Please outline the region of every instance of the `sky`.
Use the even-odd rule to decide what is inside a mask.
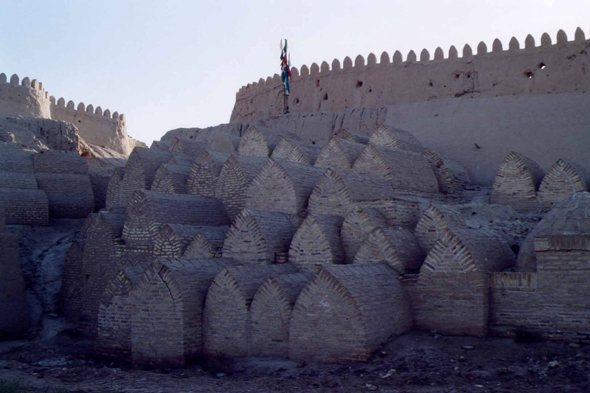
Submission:
[[[0,0],[0,72],[38,79],[53,96],[104,108],[126,114],[128,134],[150,145],[167,131],[178,127],[206,127],[229,122],[236,94],[240,87],[279,72],[280,38],[289,39],[292,65],[296,67],[351,57],[373,53],[379,58],[384,50],[391,55],[398,49],[405,59],[411,49],[418,55],[424,47],[433,55],[436,47],[443,47],[446,56],[450,46],[455,45],[460,52],[467,42],[475,52],[478,42],[485,41],[490,51],[494,39],[499,38],[506,48],[511,37],[515,36],[523,47],[526,34],[533,34],[538,46],[541,34],[547,31],[554,41],[558,30],[563,29],[571,40],[578,26],[590,37],[590,0],[392,0],[388,1],[358,0],[225,1],[221,0],[115,0],[86,1],[46,0]]]

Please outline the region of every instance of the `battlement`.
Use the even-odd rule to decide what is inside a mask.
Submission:
[[[78,129],[82,138],[89,143],[113,149],[124,154],[128,154],[132,148],[129,144],[126,131],[125,115],[116,111],[112,112],[108,109],[103,111],[102,106],[86,105],[82,101],[77,105],[71,100],[67,102],[63,97],[58,99],[51,95],[43,88],[43,84],[35,79],[32,80],[28,77],[24,77],[21,82],[18,75],[14,74],[8,79],[5,73],[0,73],[0,114],[19,116],[39,117],[68,122],[74,124]]]
[[[87,114],[106,119],[113,120],[119,120],[125,124],[125,114],[120,114],[116,111],[112,113],[109,109],[103,110],[101,106],[97,106],[96,108],[90,103],[87,107],[82,101],[77,105],[71,100],[66,103],[65,99],[62,97],[56,100],[55,96],[50,96],[49,98],[52,105],[52,110],[54,106],[55,107],[69,111]]]
[[[403,103],[425,101],[438,98],[459,97],[467,94],[496,96],[505,95],[556,93],[589,90],[590,79],[583,71],[584,65],[589,62],[585,47],[588,43],[585,32],[579,27],[570,41],[563,29],[557,32],[555,43],[547,33],[542,34],[539,46],[532,35],[527,35],[522,46],[517,37],[512,37],[506,48],[499,39],[494,40],[490,50],[485,42],[480,42],[475,51],[468,44],[464,45],[460,56],[456,46],[450,46],[446,58],[442,48],[438,47],[432,57],[428,49],[423,49],[418,57],[414,50],[409,51],[404,61],[402,53],[397,50],[391,57],[387,51],[381,54],[379,64],[375,54],[370,53],[366,59],[360,54],[353,60],[347,56],[342,62],[336,58],[330,64],[326,61],[292,68],[292,87],[289,105],[292,112],[343,112],[352,107],[392,105]],[[230,122],[243,122],[278,114],[282,112],[283,98],[275,89],[282,89],[281,77],[277,74],[242,87],[236,94],[236,102]]]

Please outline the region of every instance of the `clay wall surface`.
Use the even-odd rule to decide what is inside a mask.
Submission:
[[[201,226],[174,224],[166,224],[154,239],[153,244],[153,252],[156,256],[171,258],[179,258],[184,256],[188,250],[188,254],[195,253],[204,252],[207,257],[214,257],[219,251],[222,245],[229,226]]]
[[[63,151],[75,151],[80,152],[85,148],[84,144],[79,135],[79,131],[74,125],[60,121],[35,117],[7,116],[0,116],[0,143],[3,147],[11,147],[16,150],[20,150],[24,147],[36,151],[41,151],[52,149]]]
[[[41,190],[6,188],[0,188],[0,199],[3,203],[5,208],[5,224],[28,225],[48,225],[49,219],[48,198],[45,192]]]
[[[315,63],[310,67],[303,65],[300,70],[292,67],[291,94],[289,98],[291,112],[343,112],[352,107],[397,105],[451,97],[468,96],[472,97],[587,92],[590,87],[590,78],[585,71],[590,61],[585,49],[588,43],[582,30],[578,30],[574,39],[570,42],[563,31],[558,32],[555,44],[549,35],[544,34],[538,43],[531,35],[527,36],[522,45],[514,37],[505,48],[499,40],[495,40],[489,51],[485,43],[480,43],[476,52],[468,45],[463,46],[461,58],[453,45],[445,58],[442,48],[437,48],[433,57],[424,49],[418,58],[412,50],[403,61],[401,53],[396,52],[393,57],[384,51],[379,64],[375,55],[370,54],[366,62],[362,55],[357,56],[354,61],[347,57],[342,63],[336,59],[329,64],[323,61],[321,68]],[[236,96],[236,101],[230,123],[243,123],[280,114],[283,107],[283,89],[280,78],[276,75],[242,87]]]
[[[515,261],[514,255],[508,246],[492,234],[487,234],[482,231],[448,230],[440,236],[429,253],[421,269],[412,300],[415,324],[418,329],[439,331],[444,334],[486,336],[488,331],[489,305],[489,294],[488,273],[501,271],[514,265]]]
[[[0,172],[0,188],[13,189],[30,189],[34,190],[38,189],[36,180],[34,174],[30,174],[14,172]]]
[[[0,145],[1,152],[0,157],[0,172],[12,172],[34,174],[33,157],[33,152],[24,150],[17,148],[10,148],[5,145]]]
[[[131,352],[132,316],[137,306],[133,297],[129,295],[137,285],[141,276],[146,271],[146,266],[141,265],[121,269],[108,284],[103,294],[98,311],[97,336],[94,342],[94,350],[97,355],[117,360],[126,364],[130,364],[132,357]]]
[[[116,168],[113,172],[111,176],[108,184],[106,196],[106,200],[105,204],[107,209],[118,207],[125,207],[126,203],[123,201],[122,194],[122,185],[124,177],[125,172],[125,168]]]
[[[88,143],[106,147],[114,150],[127,156],[134,147],[128,138],[126,128],[125,116],[121,115],[117,112],[111,113],[109,109],[104,110],[99,106],[94,109],[93,105],[85,106],[85,103],[79,103],[75,108],[75,104],[71,101],[66,104],[63,98],[57,100],[51,96],[51,118],[55,120],[65,121],[73,124],[78,128],[81,137]]]
[[[339,172],[328,168],[321,176],[316,183],[312,193],[309,198],[309,211],[314,214],[335,215],[345,216],[356,206],[368,202],[372,202],[389,199],[394,196],[394,191],[390,184],[383,178],[369,175],[361,175],[353,173]]]
[[[4,202],[2,201],[0,201],[0,233],[4,231],[5,227],[5,213]]]
[[[133,193],[139,190],[149,190],[154,180],[156,174],[161,165],[166,163],[173,155],[171,152],[138,147],[133,150],[128,159],[122,181],[120,186],[120,195],[122,206],[126,206]]]
[[[413,234],[408,229],[396,228],[377,228],[370,233],[362,243],[354,259],[354,264],[360,265],[375,264],[385,262],[393,269],[400,274],[410,271],[415,271],[419,270],[424,260],[424,254]]]
[[[223,269],[237,263],[229,259],[169,259],[159,258],[141,277],[133,294],[136,302],[132,318],[132,358],[134,367],[181,366],[201,355],[203,348],[203,310],[207,293],[212,282]]]
[[[346,216],[341,229],[342,242],[345,256],[345,260],[347,264],[352,264],[358,251],[362,244],[371,232],[378,228],[386,228],[387,224],[382,214],[375,209],[367,208],[362,208],[357,206]]]
[[[186,182],[187,189],[189,194],[206,197],[216,197],[217,182],[224,164],[228,160],[229,156],[225,154],[212,152],[206,152],[196,158],[192,166]]]
[[[289,329],[293,306],[301,291],[314,275],[307,273],[295,273],[274,276],[267,279],[257,291],[252,301],[250,314],[251,318],[251,343],[250,352],[251,356],[262,356],[288,358],[289,354]]]
[[[290,358],[297,360],[312,360],[324,362],[350,363],[368,360],[371,354],[393,336],[405,333],[412,328],[412,319],[409,298],[399,281],[395,272],[384,264],[361,266],[334,266],[324,267],[309,283],[302,291],[294,307],[290,328]]]
[[[88,166],[86,161],[76,152],[53,150],[50,151],[46,151],[33,155],[34,169],[35,173],[47,173],[70,174],[75,174],[88,175]]]
[[[75,241],[69,248],[65,258],[62,276],[59,302],[61,311],[68,321],[78,321],[81,315],[82,310],[83,280],[82,271],[84,242]]]
[[[83,251],[81,273],[83,278],[81,320],[81,332],[90,337],[95,337],[98,320],[98,308],[106,286],[119,270],[125,266],[124,258],[118,258],[117,251],[117,245],[115,239],[121,235],[122,226],[126,215],[101,212],[92,215]]]
[[[246,207],[252,209],[263,210],[277,212],[305,217],[309,198],[317,182],[323,173],[323,169],[314,168],[306,165],[281,160],[276,161],[269,158],[246,190]]]
[[[232,220],[246,207],[246,192],[251,183],[256,176],[265,164],[267,160],[260,157],[249,157],[237,156],[231,155],[224,164],[219,175],[215,194],[217,198],[222,201],[229,216]]]
[[[191,171],[191,167],[189,166],[168,164],[163,164],[157,171],[150,190],[172,194],[188,194],[187,183],[187,179]]]
[[[28,77],[23,78],[21,83],[19,76],[15,74],[8,79],[3,72],[0,76],[0,114],[16,116],[27,116],[37,118],[51,119],[71,123],[77,128],[81,137],[88,143],[106,147],[126,155],[130,154],[135,141],[128,137],[126,131],[125,117],[117,112],[112,113],[108,109],[103,112],[101,107],[94,109],[93,105],[85,106],[84,102],[76,105],[71,100],[67,104],[63,98],[57,100],[44,89],[41,83]]]
[[[49,215],[54,218],[84,218],[95,209],[92,185],[88,175],[48,173],[36,173],[35,177],[40,190],[44,191],[47,195],[49,203]]]
[[[3,72],[0,76],[0,114],[7,115],[37,117],[51,119],[51,114],[49,97],[46,93],[41,84],[36,80],[31,81],[27,76],[20,83],[20,78],[15,74],[8,79]]]
[[[19,256],[18,235],[6,234],[0,233],[0,339],[5,339],[14,336],[22,336],[27,334],[29,323],[28,305],[26,297],[26,284],[20,266]]]
[[[223,206],[218,199],[198,197],[193,195],[167,194],[151,191],[136,191],[131,199],[127,208],[128,216],[123,229],[123,237],[128,244],[150,247],[154,239],[165,224],[204,225],[227,225],[229,220]]]
[[[229,267],[220,272],[211,285],[207,294],[203,316],[204,322],[204,353],[212,357],[232,356],[233,357],[246,356],[250,353],[251,323],[250,307],[257,291],[269,276],[297,273],[297,269],[289,264],[276,265],[241,266]]]
[[[409,131],[427,148],[432,148],[439,154],[457,161],[467,169],[471,181],[475,184],[491,185],[501,162],[511,151],[515,150],[537,162],[543,171],[548,171],[559,158],[566,158],[590,169],[590,160],[586,153],[590,146],[590,141],[585,137],[590,119],[590,114],[586,109],[590,104],[590,95],[577,92],[559,94],[555,93],[501,96],[495,97],[486,96],[447,98],[382,107],[368,107],[352,108],[345,112],[329,113],[294,113],[266,119],[257,120],[255,124],[289,132],[308,142],[322,147],[330,140],[334,132],[344,128],[368,136],[382,124],[388,124]]]
[[[291,242],[297,228],[288,215],[282,213],[262,211],[249,209],[244,209],[233,222],[227,234],[223,247],[223,257],[234,258],[247,265],[274,264],[277,256],[288,253]]]
[[[365,149],[366,145],[343,139],[336,137],[332,137],[326,145],[320,151],[314,165],[319,168],[330,168],[336,170],[347,171],[351,170],[354,163],[358,157]]]
[[[340,234],[343,221],[343,217],[322,215],[309,215],[303,222],[294,235],[289,248],[289,263],[291,263],[303,272],[316,273],[323,265],[340,264],[344,263],[344,256]]]

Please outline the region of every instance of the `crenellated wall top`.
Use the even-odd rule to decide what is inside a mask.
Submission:
[[[99,106],[95,107],[90,103],[87,107],[82,101],[76,106],[74,102],[70,100],[67,103],[63,97],[56,100],[55,96],[50,96],[48,91],[43,88],[43,84],[36,79],[31,79],[28,77],[24,77],[21,81],[18,75],[14,74],[8,79],[6,73],[0,73],[0,85],[6,85],[6,84],[17,87],[35,90],[39,91],[45,99],[49,100],[52,106],[69,111],[85,112],[85,114],[112,120],[118,120],[125,123],[125,115],[117,113],[116,111],[112,113],[109,109],[104,110]]]
[[[337,59],[332,60],[331,65],[326,61],[321,62],[321,66],[314,62],[311,66],[303,65],[299,68],[295,67],[291,68],[293,80],[304,78],[316,78],[336,73],[364,70],[376,67],[387,67],[404,66],[414,63],[421,64],[454,61],[469,61],[475,57],[512,55],[533,50],[550,50],[571,42],[581,42],[586,40],[586,36],[583,30],[578,27],[575,32],[573,40],[569,40],[564,30],[557,31],[555,42],[553,42],[549,34],[543,32],[539,42],[539,46],[531,34],[526,35],[523,46],[516,37],[511,37],[506,50],[499,39],[494,40],[490,50],[485,42],[480,42],[475,51],[466,43],[462,48],[460,57],[456,47],[452,45],[449,49],[445,58],[443,48],[437,47],[432,57],[427,49],[423,49],[417,57],[415,50],[410,50],[404,61],[401,51],[395,51],[392,57],[388,52],[384,51],[377,62],[377,56],[371,52],[366,59],[360,54],[355,57],[354,61],[348,56],[343,59],[342,63]],[[236,94],[237,100],[268,88],[273,88],[281,84],[281,77],[276,73],[273,77],[261,78],[257,81],[241,87]]]

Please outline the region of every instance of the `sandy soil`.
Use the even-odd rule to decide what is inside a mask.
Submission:
[[[330,365],[308,364],[275,359],[248,358],[214,363],[198,363],[184,369],[132,370],[113,363],[105,363],[93,358],[91,342],[62,334],[49,341],[16,341],[0,343],[0,392],[14,392],[14,386],[19,385],[26,391],[55,393],[60,392],[323,392],[518,392],[590,392],[590,346],[576,346],[558,342],[530,343],[518,343],[511,339],[460,337],[446,337],[424,332],[413,332],[394,340],[365,363],[353,365]]]

